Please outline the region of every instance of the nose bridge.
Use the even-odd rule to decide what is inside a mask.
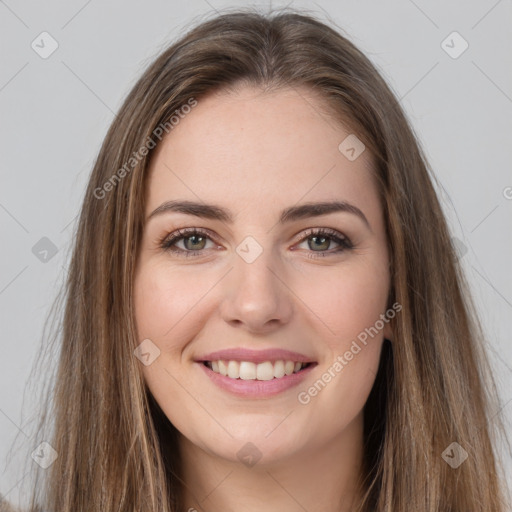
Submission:
[[[231,323],[244,324],[252,330],[257,330],[267,328],[271,325],[285,323],[289,320],[292,309],[290,294],[283,282],[283,278],[278,277],[281,270],[280,260],[270,246],[265,246],[252,236],[247,236],[236,248],[236,252],[233,263],[234,267],[229,277],[228,291],[223,299],[222,312],[224,320]],[[269,236],[265,239],[268,243]]]

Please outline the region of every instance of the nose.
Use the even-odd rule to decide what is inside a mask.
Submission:
[[[221,317],[234,327],[243,328],[252,333],[259,334],[268,333],[285,325],[291,320],[293,309],[293,294],[287,286],[284,271],[268,251],[264,250],[257,259],[249,263],[235,254],[233,269],[224,281],[223,299],[220,307]]]

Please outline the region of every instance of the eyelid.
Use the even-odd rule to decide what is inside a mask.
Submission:
[[[194,235],[204,236],[209,239],[218,246],[221,245],[216,241],[216,236],[209,228],[191,227],[187,228],[180,228],[165,236],[159,241],[158,245],[165,250],[172,253],[186,256],[190,255],[194,256],[202,253],[206,253],[207,249],[190,250],[176,249],[171,247],[185,238]],[[306,242],[309,237],[325,235],[340,246],[338,248],[325,251],[308,251],[312,254],[317,253],[318,256],[322,255],[326,256],[340,253],[353,248],[354,246],[349,237],[337,230],[332,228],[319,226],[317,227],[311,227],[301,231],[295,238],[293,245]]]
[[[347,242],[348,244],[352,245],[350,238],[342,232],[336,229],[327,227],[317,226],[304,229],[297,236],[297,240],[294,244],[305,241],[309,237],[315,235],[320,235],[324,234],[334,239],[337,238]]]
[[[183,239],[195,234],[204,236],[204,237],[208,238],[217,245],[221,245],[217,242],[216,235],[212,231],[207,228],[191,227],[193,228],[187,227],[189,228],[179,228],[172,232],[166,235],[157,242],[159,246],[172,252],[171,248],[164,247],[171,242],[174,244]],[[185,252],[192,253],[195,251],[184,251],[179,249],[174,252]],[[199,251],[204,252],[205,248]]]

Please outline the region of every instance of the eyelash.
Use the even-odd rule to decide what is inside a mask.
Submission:
[[[209,233],[198,228],[187,228],[180,229],[168,236],[160,240],[159,244],[162,249],[181,256],[190,257],[199,256],[207,249],[195,250],[186,250],[173,248],[172,246],[183,239],[197,235],[212,239]],[[309,238],[315,236],[323,236],[329,238],[340,246],[337,249],[329,251],[312,251],[308,257],[313,258],[323,257],[340,253],[347,250],[353,249],[353,244],[347,237],[332,229],[328,228],[311,228],[306,231],[305,236],[297,243],[300,244]]]

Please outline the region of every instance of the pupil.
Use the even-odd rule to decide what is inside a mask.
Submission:
[[[326,237],[325,237],[316,236],[312,237],[316,244],[316,241],[321,240],[320,244],[325,244],[325,243],[327,239]],[[327,249],[327,247],[322,247],[320,247],[320,248]],[[316,245],[317,249],[318,247],[319,249],[319,245]],[[329,245],[328,241],[327,243],[327,246]]]
[[[203,241],[203,237],[202,236],[192,235],[188,237],[187,236],[187,241],[194,240],[196,241],[194,242],[192,242],[192,246],[196,245],[197,243]],[[193,249],[197,249],[197,247],[188,247],[186,248]]]

